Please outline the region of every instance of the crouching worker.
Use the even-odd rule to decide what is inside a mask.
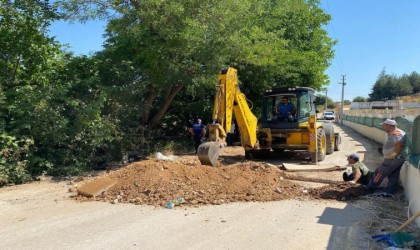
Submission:
[[[352,171],[351,173],[345,172],[343,174],[343,180],[350,183],[354,184],[358,184],[367,185],[369,182],[372,174],[365,164],[359,161],[359,157],[357,154],[353,153],[348,155],[347,156],[346,154],[348,163],[352,166]]]

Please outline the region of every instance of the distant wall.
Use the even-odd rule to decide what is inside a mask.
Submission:
[[[411,154],[409,160],[404,163],[400,173],[400,180],[404,189],[405,195],[410,204],[410,213],[413,214],[420,210],[420,152],[418,152],[420,149],[420,115],[411,122],[407,122],[407,124],[396,118],[397,122],[406,125],[402,129],[409,134],[411,142]],[[382,120],[382,118],[344,116],[343,124],[353,129],[364,136],[381,144],[386,140],[387,136],[386,132],[379,128],[377,120]],[[420,217],[416,221],[417,226],[420,227]]]

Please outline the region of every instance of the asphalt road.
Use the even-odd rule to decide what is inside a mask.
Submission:
[[[177,207],[173,209],[157,208],[149,206],[138,206],[130,204],[112,204],[101,202],[77,202],[69,198],[68,187],[65,182],[44,181],[0,189],[0,249],[182,249],[371,249],[375,247],[366,237],[361,218],[368,216],[368,212],[355,206],[351,203],[332,201],[305,201],[291,200],[261,203],[254,202],[226,204],[217,206],[186,207]],[[343,138],[342,151],[327,157],[326,163],[343,164],[344,154],[351,152],[358,152],[374,165],[378,159],[370,159],[369,154],[378,146],[349,129],[341,130]]]

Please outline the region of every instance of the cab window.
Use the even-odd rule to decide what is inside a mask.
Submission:
[[[311,102],[310,97],[308,93],[302,93],[299,98],[300,107],[299,108],[299,116],[301,121],[304,120],[302,121],[308,120],[311,112]]]

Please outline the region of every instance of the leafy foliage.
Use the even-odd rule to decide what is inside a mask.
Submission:
[[[4,1],[0,3],[0,67],[0,123],[3,139],[1,152],[19,152],[11,154],[12,158],[2,158],[2,183],[19,183],[28,179],[27,175],[35,175],[47,171],[54,174],[73,174],[87,169],[94,163],[103,160],[103,154],[97,152],[108,150],[107,144],[119,137],[114,125],[102,111],[108,96],[99,83],[97,60],[83,57],[79,58],[63,54],[58,43],[45,34],[50,21],[57,17],[46,2],[27,0],[20,1]],[[25,146],[28,141],[32,142],[31,147]]]
[[[0,134],[0,145],[1,149],[0,154],[0,187],[7,184],[18,184],[22,183],[31,179],[29,172],[27,170],[28,166],[28,162],[27,158],[29,150],[29,148],[33,143],[33,141],[29,139],[16,140],[16,138],[9,136],[5,134]]]
[[[325,103],[327,99],[327,109],[332,109],[336,108],[336,104],[335,103],[330,97],[326,97],[325,95],[319,95],[316,97],[318,97],[317,101],[317,105],[322,108],[325,108]]]
[[[335,43],[323,28],[331,17],[322,11],[317,0],[262,1],[210,0],[139,1],[123,0],[56,0],[52,8],[46,0],[5,0],[0,3],[0,126],[2,133],[1,183],[18,183],[28,180],[29,176],[46,172],[57,175],[77,174],[98,164],[117,159],[130,150],[140,151],[145,154],[159,148],[178,149],[172,138],[186,138],[186,129],[195,118],[199,117],[208,122],[218,71],[228,66],[236,67],[239,71],[241,89],[254,104],[254,113],[258,114],[262,90],[278,86],[306,86],[320,89],[327,80],[324,72],[333,56],[332,48]],[[46,35],[51,22],[63,17],[72,20],[84,21],[94,18],[105,18],[109,20],[107,27],[105,49],[91,56],[75,56],[62,52],[61,45]]]
[[[364,102],[368,99],[362,96],[358,96],[354,98],[353,97],[353,102]]]
[[[139,86],[135,93],[142,99],[142,107],[135,107],[141,114],[140,120],[143,127],[157,127],[170,110],[176,98],[183,94],[199,100],[213,91],[217,71],[229,65],[238,68],[244,92],[253,102],[260,101],[260,90],[277,86],[304,86],[320,88],[326,79],[324,72],[333,56],[332,47],[334,43],[322,27],[331,18],[318,7],[319,2],[298,0],[273,2],[268,0],[258,1],[227,1],[215,0],[161,1],[147,0],[140,3],[136,1],[115,1],[111,2],[99,0],[72,0],[70,1],[58,1],[60,8],[68,18],[83,20],[106,17],[111,19],[107,28],[107,39],[106,48],[102,55],[117,65],[128,61],[134,69],[125,72],[124,81],[118,81],[121,86],[134,84]],[[119,14],[110,16],[111,9]]]
[[[369,96],[370,101],[380,101],[394,99],[399,96],[403,96],[413,94],[419,92],[420,81],[420,77],[418,73],[413,72],[409,75],[404,74],[404,75],[400,77],[393,75],[386,74],[385,70],[382,70],[377,79],[375,83]]]

